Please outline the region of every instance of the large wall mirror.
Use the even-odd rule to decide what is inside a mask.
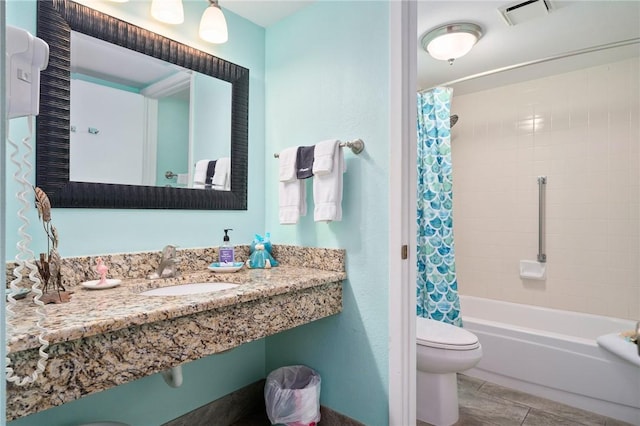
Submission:
[[[49,65],[41,76],[41,105],[36,127],[36,184],[47,193],[54,207],[188,209],[242,210],[247,208],[247,182],[249,70],[72,1],[64,0],[38,1],[38,36],[50,45]],[[124,124],[124,118],[114,116],[119,108],[107,113],[111,91],[117,95],[113,104],[131,106],[140,102],[142,115],[132,122],[143,122],[137,129]],[[218,173],[226,167],[229,172],[225,188],[210,185],[211,171]],[[129,76],[106,69],[108,63],[120,63],[118,68],[133,71]],[[207,185],[199,185],[198,173],[207,173]],[[119,149],[128,150],[124,157],[116,155]],[[93,105],[91,99],[101,100]],[[125,166],[123,158],[131,162]]]

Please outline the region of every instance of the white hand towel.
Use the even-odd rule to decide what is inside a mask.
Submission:
[[[280,152],[279,157],[279,182],[291,182],[297,180],[296,171],[296,161],[298,146],[287,148]]]
[[[342,209],[341,205],[343,193],[343,174],[346,170],[346,165],[344,161],[343,150],[336,146],[333,155],[333,166],[330,173],[322,175],[314,175],[313,181],[314,215],[315,222],[326,221],[340,221],[342,217]]]
[[[296,224],[300,216],[305,216],[307,212],[306,197],[306,190],[305,181],[296,179],[296,180],[289,182],[279,182],[279,216],[280,224]]]
[[[313,173],[315,176],[328,174],[332,172],[334,161],[334,154],[336,150],[340,150],[338,140],[332,139],[334,140],[326,140],[315,144],[313,168]]]
[[[203,159],[205,160],[200,160],[196,162],[193,181],[194,185],[192,186],[195,188],[204,188],[206,181],[206,177],[208,165],[211,160],[207,159]]]
[[[305,181],[297,179],[296,170],[296,161],[298,146],[287,148],[280,152],[279,157],[279,218],[280,224],[296,224],[301,216],[305,216],[307,211],[306,198],[306,190]]]
[[[212,181],[212,188],[218,190],[230,191],[230,178],[231,164],[230,157],[220,157],[216,162],[215,172]]]

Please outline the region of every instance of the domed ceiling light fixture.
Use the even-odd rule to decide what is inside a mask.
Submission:
[[[184,12],[182,0],[153,0],[151,6],[151,13],[152,17],[162,22],[170,24],[181,24],[184,20]]]
[[[223,13],[218,4],[218,0],[209,0],[209,5],[205,10],[200,21],[199,36],[204,40],[212,43],[221,44],[227,42],[228,36],[227,24]]]
[[[481,37],[482,33],[481,27],[472,23],[452,23],[435,28],[424,34],[421,39],[421,44],[424,50],[435,59],[448,61],[451,66],[455,59],[459,58],[468,53]]]

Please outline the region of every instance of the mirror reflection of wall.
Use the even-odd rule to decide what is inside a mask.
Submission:
[[[139,94],[75,78],[71,80],[71,89],[74,95],[71,99],[70,172],[70,179],[74,181],[112,183],[138,185],[150,184],[148,170],[143,160],[144,146],[149,141],[145,137],[144,127],[139,124],[145,122],[145,98]]]
[[[76,32],[72,32],[71,66],[72,70],[71,90],[70,181],[155,186],[193,187],[194,164],[199,159],[230,158],[231,134],[231,83],[193,72]]]
[[[231,109],[222,100],[231,99],[231,84],[220,80],[212,79],[202,75],[195,75],[192,89],[194,96],[192,105],[193,109],[193,133],[192,146],[190,150],[192,168],[194,175],[190,181],[195,183],[199,180],[195,175],[195,166],[197,162],[205,160],[216,161],[215,173],[227,173],[227,180],[223,176],[221,180],[227,182],[230,176],[229,171],[221,168],[225,166],[217,160],[230,158],[231,124]],[[213,186],[213,189],[230,190],[230,185],[222,184],[223,188]],[[202,187],[197,184],[193,187]],[[227,160],[226,167],[230,165]]]
[[[160,186],[170,185],[180,187],[188,187],[189,161],[189,148],[190,142],[189,138],[190,118],[190,90],[187,89],[176,94],[159,99],[158,104],[158,128],[157,143],[155,185]],[[175,177],[167,177],[168,170]]]

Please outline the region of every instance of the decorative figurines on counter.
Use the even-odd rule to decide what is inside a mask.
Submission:
[[[121,284],[121,279],[107,279],[108,266],[107,266],[102,257],[97,257],[95,261],[96,263],[95,270],[100,278],[96,280],[87,281],[80,284],[83,287],[92,290],[96,290],[107,289],[115,287]]]
[[[106,273],[107,275],[108,268],[104,263],[103,259],[99,256],[96,260],[96,272],[100,275],[100,279],[97,284],[98,285],[102,285],[107,284]]]
[[[39,262],[36,262],[39,274],[43,282],[43,296],[39,299],[44,303],[63,303],[70,301],[70,296],[73,292],[67,291],[62,284],[61,263],[61,257],[57,249],[59,241],[57,230],[51,223],[51,205],[47,195],[43,190],[38,187],[34,187],[38,216],[42,223],[47,236],[47,247],[48,253],[40,253]]]
[[[278,266],[278,263],[271,254],[271,249],[270,234],[266,233],[265,237],[256,234],[255,238],[250,248],[250,256],[246,263],[249,268],[263,268],[267,269]]]

